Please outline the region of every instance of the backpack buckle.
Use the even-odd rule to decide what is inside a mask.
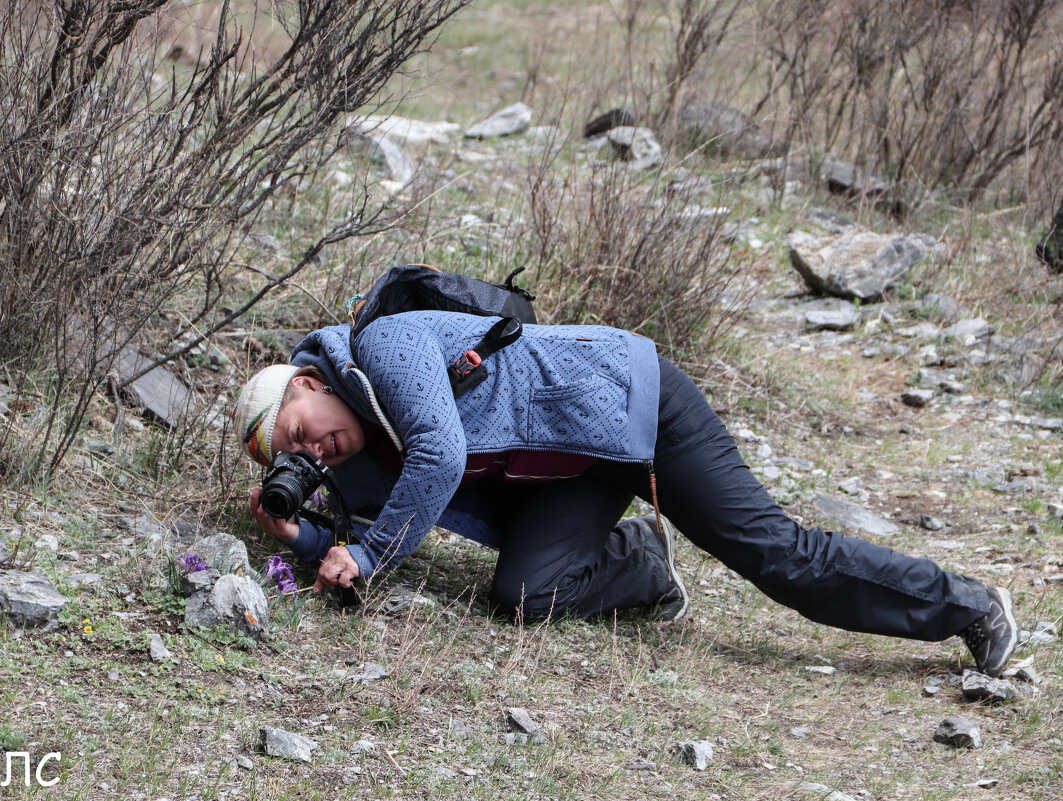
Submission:
[[[482,364],[482,357],[474,350],[468,350],[452,365],[448,369],[448,374],[455,398],[473,388],[484,381],[487,376],[487,370]]]

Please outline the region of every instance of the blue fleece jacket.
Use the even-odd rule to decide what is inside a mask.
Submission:
[[[519,340],[483,361],[489,375],[482,384],[455,399],[445,369],[479,341],[497,319],[451,312],[419,311],[379,318],[361,332],[350,351],[349,326],[332,326],[312,332],[294,349],[291,364],[318,367],[329,383],[363,419],[374,423],[382,413],[403,444],[403,466],[398,476],[389,473],[366,448],[333,470],[350,511],[368,508],[380,509],[373,526],[355,526],[361,543],[348,546],[364,577],[395,564],[415,550],[433,525],[437,524],[490,546],[498,543],[489,494],[461,482],[468,454],[524,450],[560,451],[634,463],[653,459],[658,409],[659,373],[655,344],[649,339],[609,327],[526,325]],[[292,549],[302,560],[320,559],[332,544],[332,533],[303,519]]]

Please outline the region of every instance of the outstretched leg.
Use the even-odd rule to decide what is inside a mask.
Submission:
[[[798,525],[774,502],[743,461],[730,434],[694,383],[671,363],[661,359],[662,389],[655,467],[660,508],[686,537],[746,578],[772,598],[815,621],[850,630],[936,641],[956,634],[991,610],[986,588],[978,580],[944,571],[929,559],[911,557],[861,539]],[[594,474],[614,481],[648,499],[648,474],[636,468],[598,465]]]

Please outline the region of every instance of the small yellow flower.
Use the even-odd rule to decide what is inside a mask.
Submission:
[[[61,638],[60,638],[63,643],[67,642],[67,638],[65,636],[61,636]]]
[[[217,655],[217,661],[220,663],[224,664],[225,660],[223,656],[219,655],[218,657]]]
[[[85,625],[83,631],[87,634],[92,634],[93,632],[93,627],[90,625]]]
[[[90,619],[88,618],[86,618],[82,620],[83,625],[87,625],[90,623]]]

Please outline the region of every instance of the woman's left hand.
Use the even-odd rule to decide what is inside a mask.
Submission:
[[[337,546],[329,549],[320,567],[317,579],[313,587],[313,592],[318,593],[330,586],[352,587],[353,579],[358,577],[360,573],[358,565],[346,547]]]

